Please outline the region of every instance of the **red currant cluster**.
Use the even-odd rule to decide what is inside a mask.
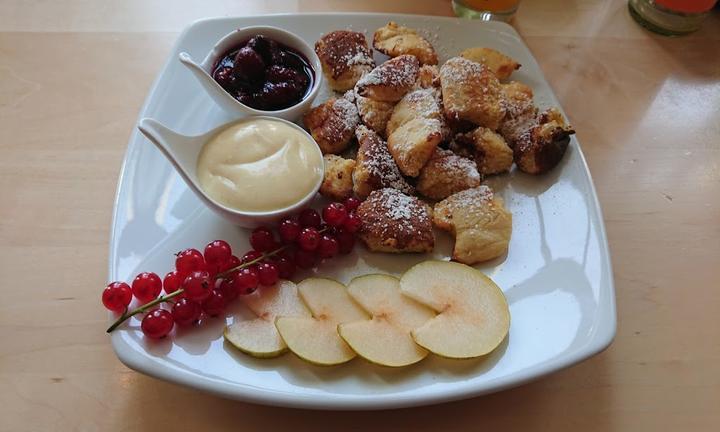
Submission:
[[[109,333],[131,316],[146,312],[141,324],[142,333],[151,338],[162,338],[170,332],[175,324],[185,326],[199,322],[203,314],[212,317],[222,315],[226,306],[241,295],[251,294],[260,286],[274,285],[279,279],[291,279],[297,268],[308,269],[315,267],[321,260],[352,251],[355,241],[355,234],[362,223],[354,211],[361,202],[355,198],[349,198],[342,203],[336,202],[327,205],[322,212],[322,217],[313,209],[303,210],[297,217],[284,219],[278,226],[279,242],[269,227],[260,227],[252,231],[249,242],[253,249],[239,258],[233,254],[230,245],[222,240],[215,240],[206,246],[203,253],[195,249],[187,249],[176,254],[175,269],[167,274],[162,281],[156,273],[144,272],[136,276],[131,285],[123,282],[111,282],[102,293],[102,302],[107,309],[122,314],[108,330]],[[143,305],[131,311],[127,311],[133,296]],[[154,307],[166,302],[172,304],[170,310]]]

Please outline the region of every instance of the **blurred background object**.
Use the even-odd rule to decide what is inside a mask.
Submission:
[[[712,8],[718,0],[629,0],[628,6],[631,16],[642,26],[654,32],[671,36],[676,36],[691,33],[699,29]]]
[[[510,20],[519,6],[520,0],[453,0],[452,4],[455,14],[460,17],[479,19],[485,21],[493,20],[506,21]]]

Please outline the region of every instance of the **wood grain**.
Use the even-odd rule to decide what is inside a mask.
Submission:
[[[0,269],[5,277],[0,285],[0,431],[278,430],[478,430],[681,430],[720,430],[720,73],[720,18],[715,11],[700,31],[688,37],[671,39],[649,34],[630,19],[624,1],[524,1],[514,23],[531,48],[579,134],[603,207],[615,271],[619,324],[616,340],[604,354],[532,384],[486,397],[432,407],[373,413],[329,413],[262,407],[225,400],[152,379],[128,370],[115,358],[104,330],[106,315],[99,305],[99,291],[106,281],[108,234],[115,188],[129,133],[148,90],[179,31],[192,20],[208,16],[307,11],[378,11],[450,15],[449,1],[417,0],[406,2],[343,0],[211,2],[136,0],[119,2],[80,0],[45,1],[0,0]]]

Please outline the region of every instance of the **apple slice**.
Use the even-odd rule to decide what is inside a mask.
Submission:
[[[376,274],[358,277],[352,280],[348,287],[348,292],[353,299],[372,315],[373,319],[340,324],[338,330],[342,338],[361,356],[369,361],[383,366],[396,367],[406,366],[418,362],[427,356],[428,351],[415,343],[411,335],[411,331],[421,326],[434,317],[434,312],[425,306],[401,294],[400,289],[400,282],[397,278],[387,275]]]
[[[402,293],[430,307],[440,314],[412,332],[413,338],[419,345],[440,356],[451,358],[471,358],[484,355],[495,349],[508,334],[510,322],[509,309],[504,294],[494,282],[481,272],[469,266],[455,262],[435,261],[426,261],[411,268],[401,277],[400,286]]]
[[[313,314],[313,318],[282,316],[278,317],[275,322],[281,336],[292,352],[308,362],[320,365],[334,365],[344,363],[354,358],[356,354],[343,340],[338,333],[337,328],[339,323],[355,321],[367,318],[366,314],[352,300],[349,296],[346,287],[342,284],[333,280],[318,278],[310,278],[298,283],[298,290],[301,298]]]
[[[257,315],[255,319],[235,322],[224,330],[224,338],[241,351],[252,356],[262,358],[276,357],[287,351],[287,345],[280,336],[274,322],[278,315],[291,316],[310,317],[311,315],[298,296],[297,286],[291,281],[282,280],[272,286],[262,287],[255,292],[241,298],[251,311]]]

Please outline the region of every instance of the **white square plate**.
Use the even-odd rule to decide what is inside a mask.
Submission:
[[[264,404],[323,409],[381,409],[436,403],[480,395],[526,382],[586,359],[604,349],[614,337],[616,325],[613,279],[602,218],[594,188],[577,140],[573,138],[562,163],[547,175],[534,177],[515,172],[493,179],[491,185],[502,195],[513,214],[513,234],[507,258],[480,266],[504,291],[510,305],[512,321],[509,336],[495,352],[481,360],[453,361],[431,356],[416,365],[396,370],[372,365],[360,359],[341,366],[325,368],[306,364],[290,354],[271,360],[255,360],[238,352],[222,340],[223,319],[211,319],[199,328],[181,331],[161,342],[145,342],[135,318],[112,334],[112,344],[121,362],[143,373],[232,398]],[[201,59],[219,38],[236,28],[251,25],[269,25],[285,28],[313,43],[325,32],[348,27],[369,34],[391,20],[422,30],[438,51],[442,62],[470,46],[494,47],[518,60],[523,67],[512,77],[533,87],[539,107],[559,105],[529,50],[514,29],[508,25],[440,17],[376,14],[312,14],[210,19],[196,22],[183,32],[141,110],[140,117],[153,117],[184,134],[198,134],[232,119],[212,102],[176,57],[183,50]],[[225,223],[199,202],[159,151],[135,130],[130,140],[116,198],[110,250],[110,280],[131,280],[138,271],[168,272],[173,266],[175,252],[188,247],[200,248],[215,238],[228,239],[240,255],[249,249],[247,231]],[[376,272],[397,274],[430,256],[370,254],[359,246],[355,253],[321,265],[317,273],[348,283],[353,276]],[[433,257],[444,259],[451,253],[451,238],[441,233]],[[249,314],[239,305],[232,311],[240,317]]]

